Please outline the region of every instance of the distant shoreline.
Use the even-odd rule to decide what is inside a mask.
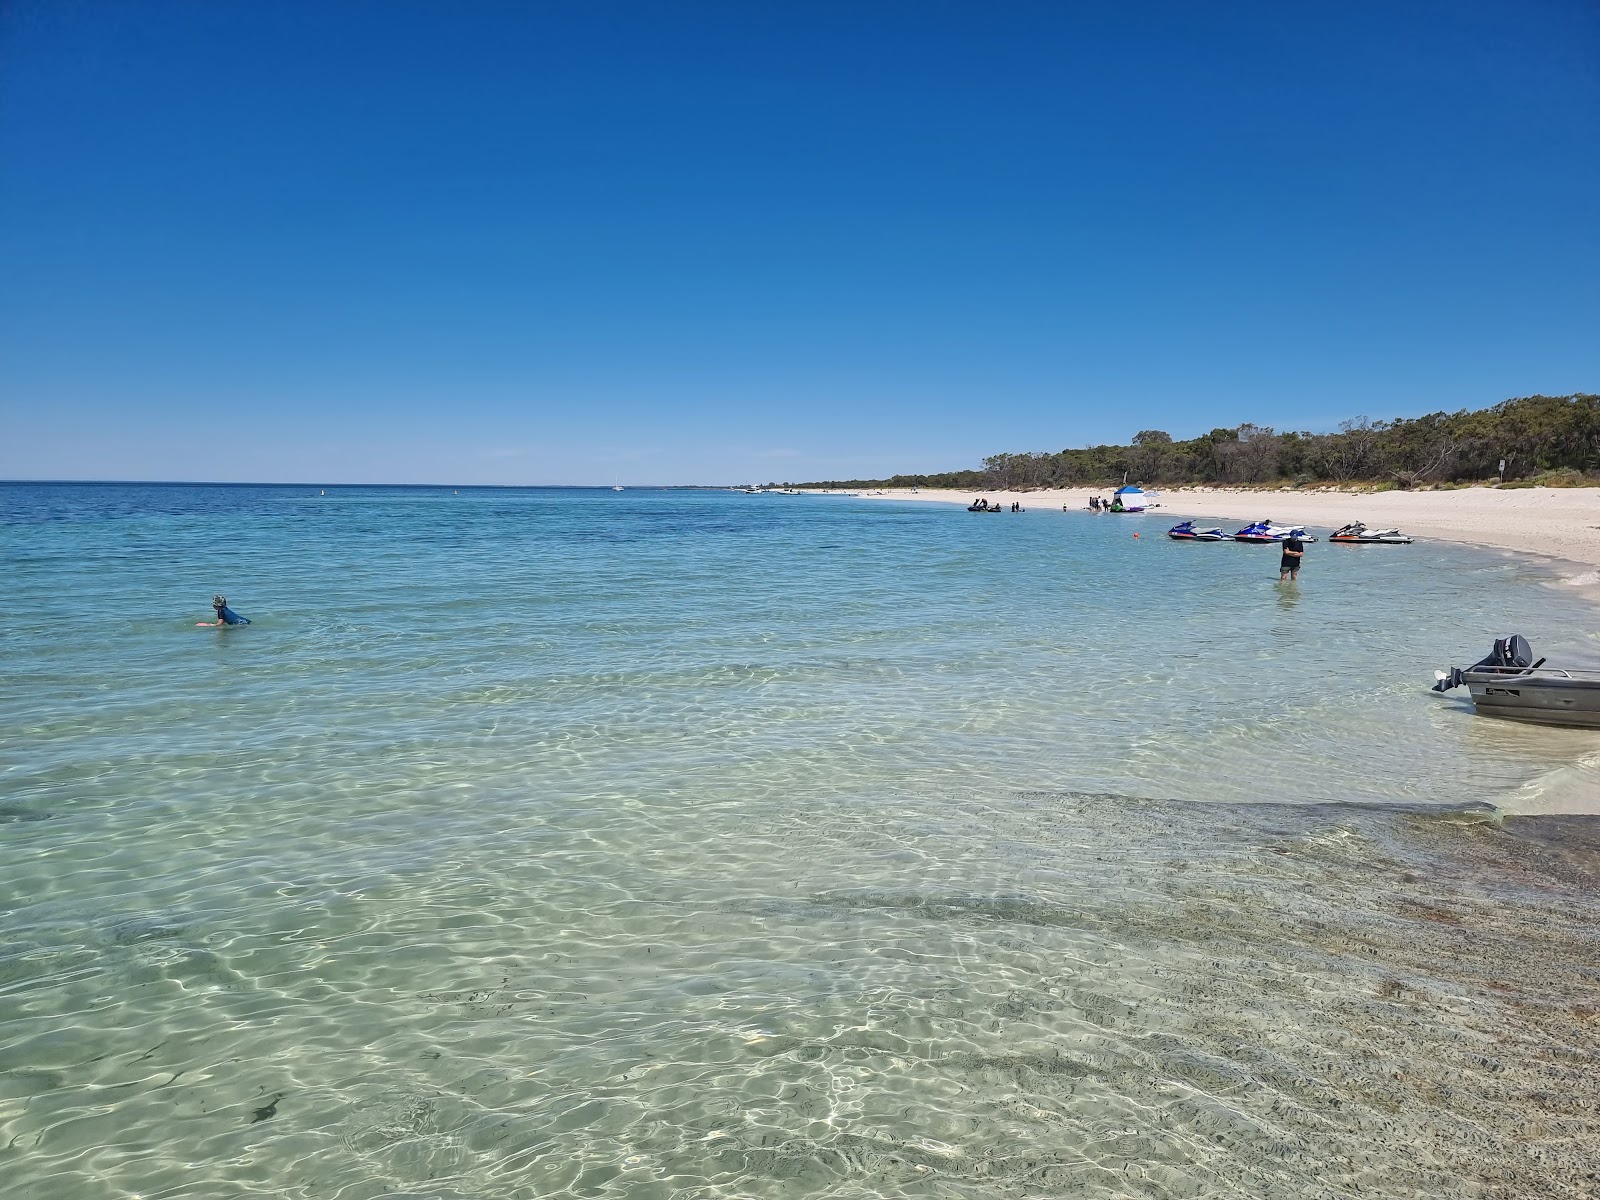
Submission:
[[[1411,535],[1553,558],[1584,567],[1563,580],[1576,587],[1600,584],[1600,488],[1470,488],[1436,491],[1398,491],[1267,490],[1214,487],[1183,487],[1170,490],[1153,489],[1162,505],[1143,519],[1199,517],[1244,523],[1267,518],[1322,530],[1359,520],[1374,528],[1398,527]],[[1109,497],[1113,488],[1076,488],[1015,492],[998,490],[975,492],[919,488],[860,490],[864,498],[969,504],[978,495],[1008,507],[1014,500],[1027,509],[1087,509],[1090,496]]]

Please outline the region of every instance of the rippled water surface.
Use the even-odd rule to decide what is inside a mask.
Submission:
[[[1587,816],[1500,818],[1558,782],[1581,791],[1594,779],[1600,735],[1504,726],[1426,692],[1433,668],[1478,658],[1496,634],[1518,629],[1552,658],[1593,662],[1600,620],[1528,562],[1451,547],[1311,547],[1299,586],[1278,586],[1271,548],[1168,543],[1159,518],[1044,512],[990,516],[934,505],[730,493],[0,485],[0,1192],[31,1197],[767,1197],[1592,1196],[1600,1193],[1598,837]],[[217,590],[253,625],[196,630]]]

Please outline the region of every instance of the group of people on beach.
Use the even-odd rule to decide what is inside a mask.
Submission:
[[[1122,506],[1120,500],[1107,501],[1099,496],[1091,496],[1088,507],[1092,512],[1105,512],[1122,511]]]

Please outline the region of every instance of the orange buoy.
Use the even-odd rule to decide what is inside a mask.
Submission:
[[[1134,539],[1138,539],[1140,535],[1136,531],[1133,535]]]

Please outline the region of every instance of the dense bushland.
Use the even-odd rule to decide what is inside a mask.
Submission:
[[[1525,481],[1535,477],[1554,483],[1600,483],[1584,475],[1600,471],[1600,395],[1580,394],[1560,397],[1534,396],[1509,400],[1488,409],[1376,422],[1361,418],[1345,422],[1337,433],[1283,432],[1249,423],[1178,442],[1161,430],[1140,431],[1129,445],[990,455],[978,469],[896,476],[878,480],[840,480],[788,485],[817,487],[918,486],[976,490],[1108,485],[1126,480],[1146,484],[1377,483],[1405,488],[1490,480]]]

